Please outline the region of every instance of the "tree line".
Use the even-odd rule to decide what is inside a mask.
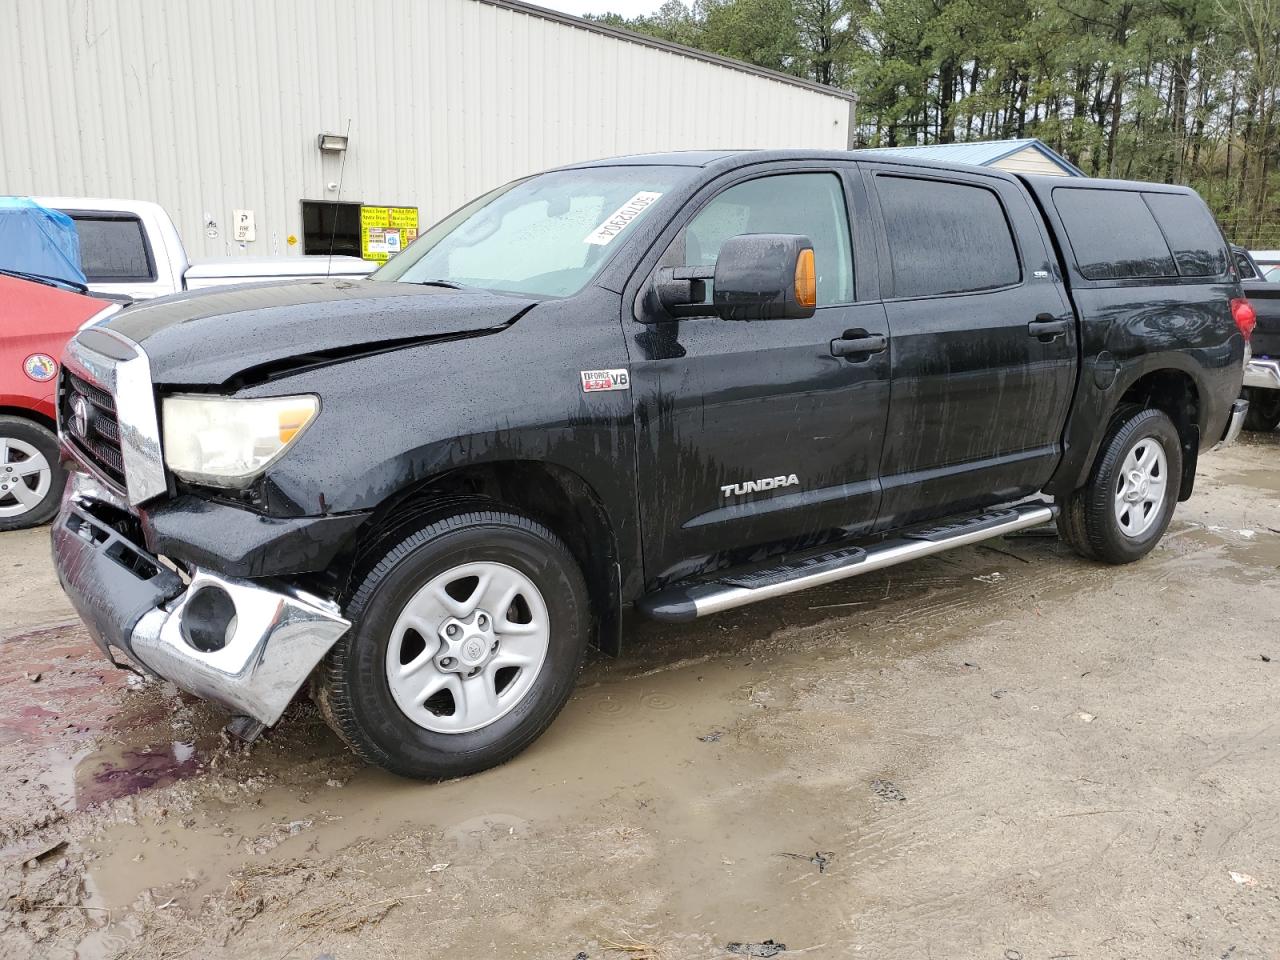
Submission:
[[[891,146],[1036,136],[1090,175],[1190,184],[1211,204],[1231,239],[1252,247],[1280,247],[1280,0],[691,0],[667,0],[654,14],[627,19],[610,13],[597,20],[850,91],[858,95],[856,140],[863,146]]]

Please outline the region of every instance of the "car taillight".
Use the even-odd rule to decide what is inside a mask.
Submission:
[[[1234,321],[1247,343],[1250,339],[1256,325],[1256,312],[1248,300],[1244,298],[1233,298],[1231,302],[1231,310]]]

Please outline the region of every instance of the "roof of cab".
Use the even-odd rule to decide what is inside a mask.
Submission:
[[[1012,180],[1013,175],[1001,169],[954,162],[887,154],[869,150],[848,151],[800,148],[782,148],[778,149],[740,149],[675,151],[617,156],[569,164],[557,169],[578,169],[607,166],[638,166],[643,165],[666,166],[703,167],[715,165],[736,166],[742,164],[794,160],[850,160],[878,164],[888,164],[975,173]]]

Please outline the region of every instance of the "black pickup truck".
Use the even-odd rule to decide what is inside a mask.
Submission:
[[[1251,344],[1251,354],[1246,363],[1243,395],[1250,403],[1243,429],[1268,433],[1280,425],[1280,282],[1266,280],[1262,269],[1246,249],[1232,245],[1245,294],[1256,314],[1256,326]]]
[[[497,188],[444,219],[370,279],[304,282],[181,295],[136,305],[72,341],[60,386],[60,436],[78,472],[51,533],[59,578],[106,656],[230,707],[233,729],[250,738],[275,721],[305,683],[340,736],[363,758],[407,776],[439,779],[504,762],[534,740],[567,701],[588,645],[617,650],[625,611],[681,622],[1053,521],[1078,553],[1108,563],[1133,562],[1150,551],[1191,489],[1198,455],[1238,433],[1247,405],[1238,399],[1251,317],[1224,239],[1200,198],[1186,189],[1139,183],[1038,178],[848,152],[689,152],[629,157],[561,168]]]

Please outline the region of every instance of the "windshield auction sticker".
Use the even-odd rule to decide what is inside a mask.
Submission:
[[[607,245],[645,210],[663,195],[657,192],[639,192],[616,210],[598,227],[583,239],[585,243],[596,245]]]

